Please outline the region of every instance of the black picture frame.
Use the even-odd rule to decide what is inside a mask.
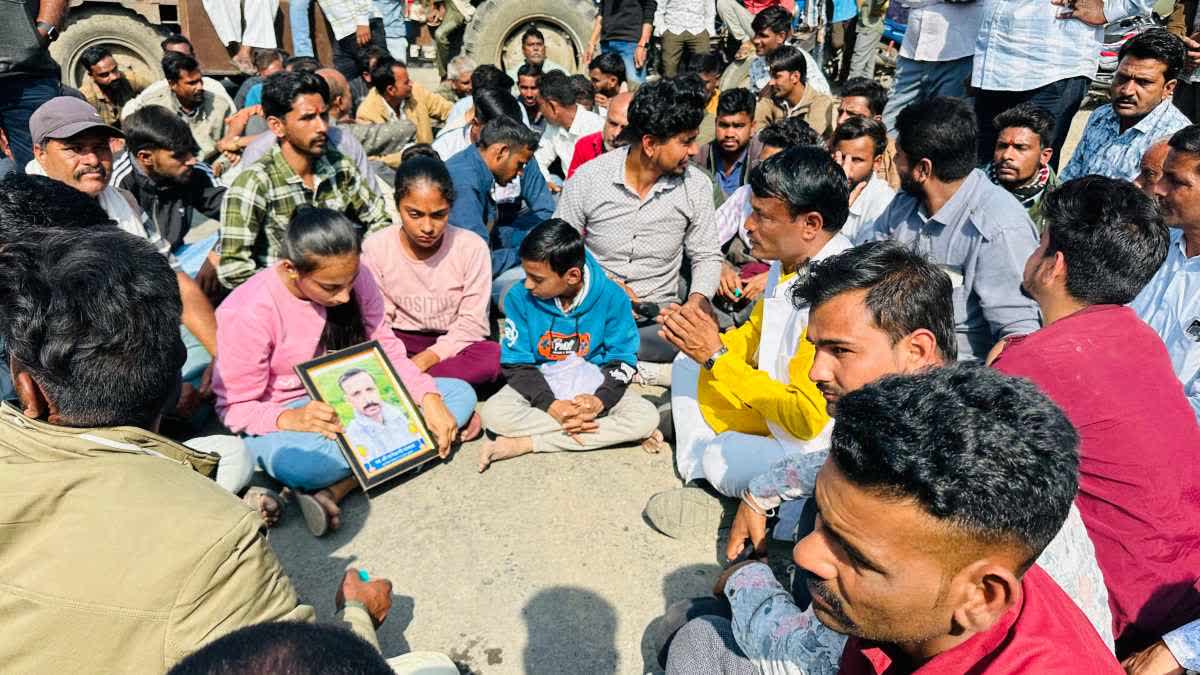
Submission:
[[[312,399],[334,406],[345,431],[337,436],[338,444],[354,475],[365,492],[413,470],[438,457],[436,444],[416,403],[405,387],[379,342],[374,340],[331,353],[294,366],[295,370]],[[371,398],[369,387],[360,376],[364,373],[370,375],[384,424],[368,420],[355,426],[359,413],[349,399],[353,396]],[[394,441],[386,439],[387,446],[380,448],[374,441],[389,432],[403,441],[393,448]],[[346,380],[356,393],[347,395],[341,381],[348,373],[353,373]]]

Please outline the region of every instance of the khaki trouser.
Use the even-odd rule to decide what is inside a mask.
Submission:
[[[481,411],[483,422],[488,430],[500,436],[511,437],[532,437],[533,452],[583,451],[639,442],[645,439],[659,426],[659,413],[653,404],[627,389],[623,396],[607,414],[597,419],[598,431],[580,435],[581,444],[563,432],[561,425],[549,414],[532,406],[523,396],[510,386],[506,386],[485,403]]]
[[[680,33],[663,33],[661,39],[664,76],[669,78],[676,76],[685,51],[690,55],[705,55],[710,52],[711,42],[711,35],[706,31],[694,34],[688,32]]]

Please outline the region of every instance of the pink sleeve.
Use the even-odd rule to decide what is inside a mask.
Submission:
[[[388,227],[367,237],[362,246],[361,265],[369,270],[382,297],[384,312],[384,324],[392,325],[395,314],[395,306],[383,291],[385,284],[384,265],[391,255],[396,255],[400,253],[391,251],[385,236],[390,236],[392,227]]]
[[[441,360],[446,360],[458,354],[472,344],[485,340],[488,335],[488,314],[491,297],[492,280],[490,255],[486,244],[478,237],[455,236],[454,245],[461,249],[454,254],[466,258],[461,268],[466,270],[467,277],[457,316],[445,332],[429,349]]]
[[[213,389],[217,399],[216,408],[225,426],[232,432],[259,435],[278,431],[277,419],[287,408],[284,404],[270,400],[268,389],[270,378],[270,361],[274,346],[274,332],[259,312],[255,312],[253,307],[230,303],[228,299],[218,313],[217,332],[218,354],[214,366]]]
[[[430,393],[438,393],[433,377],[421,371],[409,360],[405,346],[395,335],[391,327],[384,319],[384,300],[372,274],[361,270],[355,282],[355,290],[358,300],[362,317],[369,339],[378,340],[389,358],[399,377],[416,404],[420,405],[424,396]]]

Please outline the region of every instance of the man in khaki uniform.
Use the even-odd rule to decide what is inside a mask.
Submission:
[[[767,57],[771,83],[763,97],[759,99],[755,113],[755,131],[760,130],[772,122],[785,118],[802,117],[819,134],[826,137],[833,131],[837,114],[837,104],[833,98],[808,86],[808,66],[803,53],[796,47],[785,45],[778,48]]]
[[[302,604],[267,542],[261,517],[206,477],[214,472],[216,457],[194,451],[155,434],[161,407],[174,386],[185,353],[178,332],[182,304],[168,262],[144,239],[82,218],[72,223],[4,223],[0,230],[0,335],[6,343],[19,404],[0,403],[0,607],[0,670],[16,673],[160,673],[197,648],[243,626],[270,621],[314,621],[313,607]],[[343,618],[358,634],[377,646],[374,627],[386,617],[390,604],[391,583],[381,579],[363,583],[352,569],[342,583]]]

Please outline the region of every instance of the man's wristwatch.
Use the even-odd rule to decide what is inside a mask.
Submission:
[[[704,362],[703,366],[706,370],[710,370],[714,367],[717,360],[722,356],[728,353],[728,350],[723,346],[715,352],[711,357]]]
[[[43,31],[48,42],[54,42],[59,36],[58,28],[53,24],[42,21],[37,21],[35,27],[39,30]]]

